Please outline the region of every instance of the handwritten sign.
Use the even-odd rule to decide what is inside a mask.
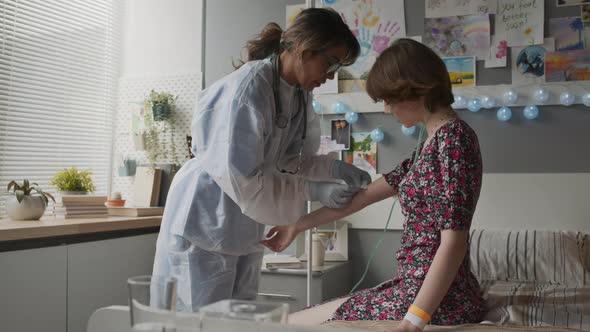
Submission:
[[[479,15],[496,13],[497,0],[426,0],[425,5],[425,18],[432,18],[467,15]]]
[[[495,16],[495,23],[496,35],[504,38],[507,42],[509,46],[523,46],[537,44],[543,44],[544,14],[544,1],[536,0],[499,0],[497,13]]]

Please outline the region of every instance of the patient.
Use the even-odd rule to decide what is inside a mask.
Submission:
[[[397,195],[405,220],[401,246],[396,255],[398,266],[397,276],[375,287],[359,291],[348,297],[330,302],[321,306],[333,308],[330,317],[321,317],[321,320],[401,320],[396,331],[421,331],[426,323],[438,325],[454,325],[481,322],[484,304],[479,285],[470,269],[468,250],[468,233],[479,196],[482,177],[482,163],[477,135],[467,123],[460,119],[450,106],[453,102],[450,79],[444,63],[431,49],[411,39],[398,39],[379,56],[369,74],[367,82],[367,92],[374,101],[384,101],[386,113],[391,114],[407,128],[420,123],[426,127],[427,138],[408,159],[404,160],[393,170],[356,195],[348,207],[339,210],[323,208],[303,217],[295,224],[271,228],[262,244],[274,251],[283,251],[300,232],[350,215],[374,203]]]

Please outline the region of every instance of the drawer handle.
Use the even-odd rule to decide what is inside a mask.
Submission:
[[[258,293],[259,296],[269,297],[285,299],[291,299],[294,298],[290,295],[282,294],[264,293]]]

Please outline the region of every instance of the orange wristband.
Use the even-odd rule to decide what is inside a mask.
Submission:
[[[417,306],[412,304],[408,310],[408,312],[409,312],[421,318],[424,322],[426,325],[431,320],[431,316],[426,312],[422,309]]]

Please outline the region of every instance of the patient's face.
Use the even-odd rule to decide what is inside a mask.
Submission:
[[[425,112],[423,98],[417,100],[399,101],[401,102],[389,101],[385,101],[385,107],[384,112],[391,114],[401,123],[406,127],[411,127],[419,123],[423,118],[424,110]]]

